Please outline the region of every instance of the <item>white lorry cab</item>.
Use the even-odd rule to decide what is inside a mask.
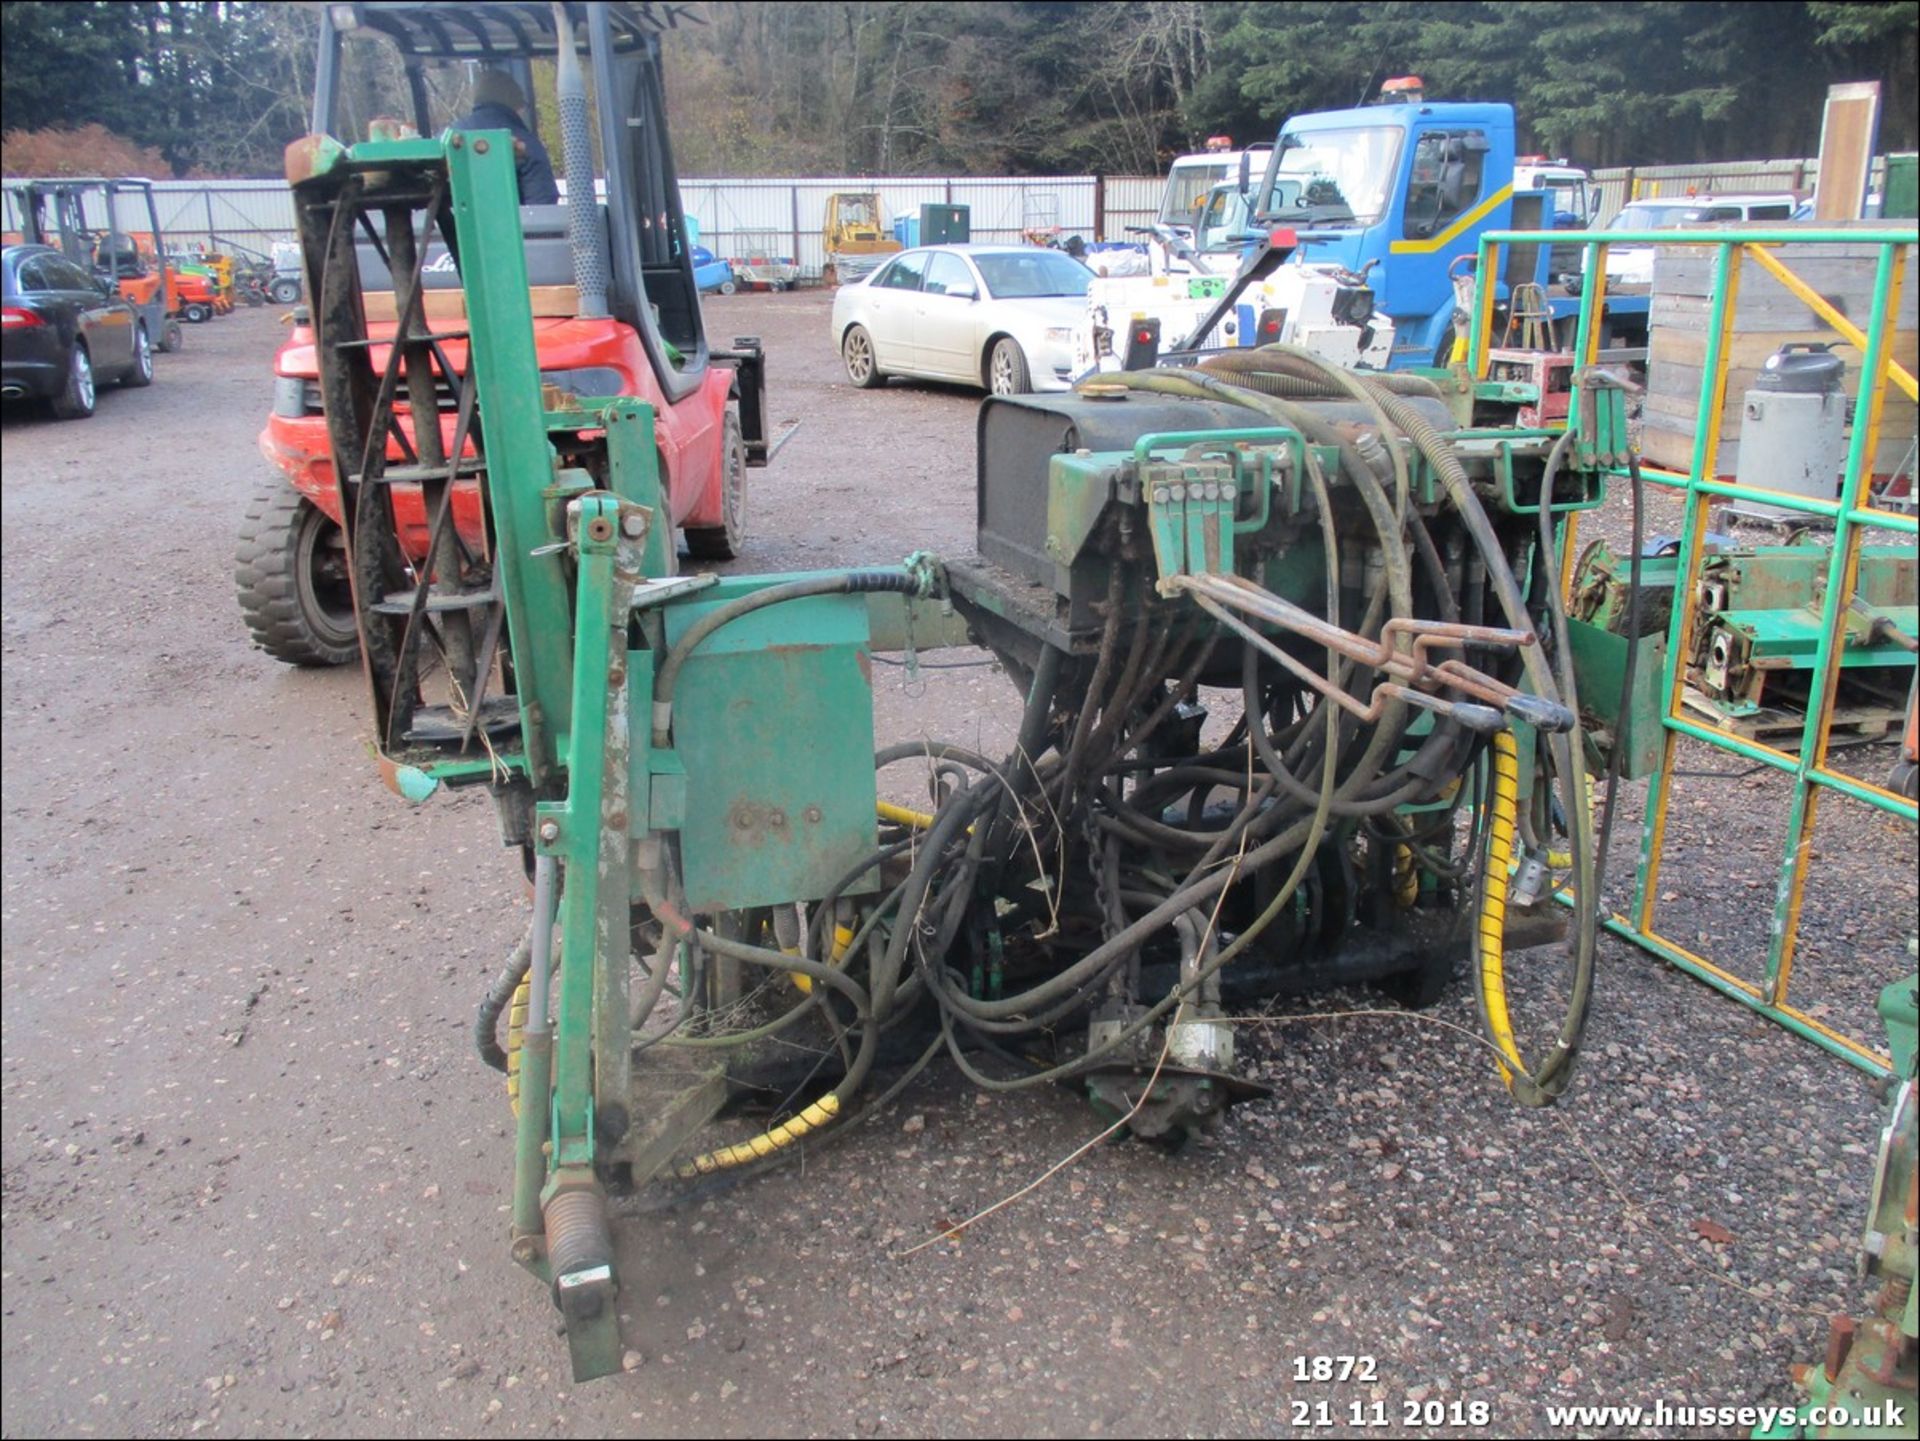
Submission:
[[[1243,189],[1257,186],[1264,173],[1273,148],[1271,143],[1235,149],[1229,137],[1211,137],[1204,151],[1179,157],[1170,168],[1156,222],[1191,242],[1200,213],[1216,187],[1227,183]]]

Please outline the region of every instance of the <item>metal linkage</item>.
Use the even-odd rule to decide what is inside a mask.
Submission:
[[[1428,658],[1429,649],[1472,645],[1511,651],[1537,643],[1533,632],[1398,616],[1382,625],[1379,641],[1370,641],[1237,575],[1181,575],[1165,582],[1176,591],[1190,595],[1206,612],[1363,722],[1377,722],[1390,700],[1402,700],[1456,719],[1482,734],[1500,727],[1503,714],[1556,733],[1573,730],[1575,719],[1567,707],[1529,695],[1455,658],[1433,664]],[[1364,703],[1225,610],[1224,606],[1279,626],[1311,642],[1394,678],[1376,686],[1369,701]],[[1441,685],[1461,690],[1489,704],[1482,706],[1448,702],[1430,692]],[[1412,642],[1405,650],[1397,643],[1404,637]]]

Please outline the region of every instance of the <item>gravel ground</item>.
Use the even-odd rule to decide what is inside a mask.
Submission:
[[[1464,985],[1426,1017],[1314,1018],[1372,1001],[1324,997],[1246,1029],[1271,1100],[1237,1108],[1219,1139],[1172,1159],[1137,1145],[1104,1145],[959,1240],[902,1255],[947,1223],[1023,1186],[1097,1132],[1088,1108],[1062,1090],[983,1096],[936,1066],[874,1124],[767,1179],[620,1225],[629,1374],[575,1389],[548,1302],[505,1255],[509,1122],[498,1080],[470,1056],[470,1008],[523,923],[525,896],[478,795],[408,809],[380,788],[365,755],[358,674],[294,672],[250,651],[230,594],[231,541],[263,465],[254,447],[277,330],[270,312],[242,313],[194,330],[149,391],[108,394],[85,425],[8,416],[0,504],[4,550],[4,1061],[3,1066],[4,1434],[652,1434],[1223,1435],[1345,1429],[1356,1401],[1375,1434],[1408,1434],[1406,1407],[1482,1401],[1493,1435],[1545,1434],[1549,1404],[1786,1404],[1789,1365],[1822,1353],[1825,1314],[1859,1306],[1852,1254],[1868,1188],[1878,1106],[1861,1075],[1622,944],[1606,943],[1580,1079],[1558,1109],[1526,1112],[1508,1102],[1481,1047]],[[929,385],[858,394],[839,379],[819,293],[716,299],[710,329],[767,338],[774,415],[805,422],[772,471],[753,476],[751,569],[791,569],[969,547],[975,396]],[[1857,807],[1828,806],[1800,976],[1846,1026],[1873,1037],[1870,994],[1905,969],[1914,905],[1913,835]],[[1785,794],[1768,776],[1683,782],[1663,877],[1675,936],[1750,956],[1771,902]],[[1003,747],[1018,704],[1002,676],[980,667],[876,672],[882,740],[926,733]],[[1370,1381],[1295,1383],[1297,1359],[1371,1356]],[[1522,975],[1522,1003],[1545,1007],[1549,973]],[[1631,876],[1637,826],[1624,827],[1616,875]]]

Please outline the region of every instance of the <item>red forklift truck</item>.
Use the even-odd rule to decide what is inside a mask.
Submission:
[[[661,70],[661,34],[679,22],[686,7],[670,4],[435,3],[346,3],[321,5],[313,136],[356,142],[339,100],[343,79],[384,50],[405,78],[415,132],[435,135],[461,119],[434,100],[436,88],[463,95],[477,66],[504,71],[530,98],[533,61],[557,61],[562,90],[584,84],[593,102],[563,141],[567,175],[591,175],[600,156],[599,184],[569,185],[566,203],[520,206],[540,365],[551,391],[583,397],[634,396],[652,406],[663,493],[691,557],[730,560],[744,545],[745,471],[771,459],[764,417],[764,361],[757,339],[747,337],[720,351],[707,343],[669,139]],[[258,443],[278,474],[257,493],[242,526],[235,567],[240,607],[256,645],[290,665],[337,665],[356,658],[358,647],[341,524],[341,491],[322,405],[313,326],[301,309],[276,359],[272,409]],[[437,335],[440,451],[453,454],[456,420],[445,374],[466,368],[465,301],[449,258],[428,252],[424,326]],[[425,564],[430,531],[422,486],[408,474],[416,421],[408,408],[390,437],[385,489],[409,567]],[[381,366],[396,324],[385,247],[370,233],[359,238],[358,257],[375,367]],[[487,547],[478,474],[456,480],[451,516],[462,545],[478,555]],[[560,59],[559,16],[572,34],[568,57]],[[459,453],[476,452],[469,435]]]

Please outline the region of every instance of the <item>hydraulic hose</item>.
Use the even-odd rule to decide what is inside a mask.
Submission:
[[[518,941],[478,1007],[473,1032],[475,1045],[481,1059],[488,1067],[504,1073],[509,1069],[507,1050],[501,1046],[497,1033],[499,1019],[527,978],[531,967],[532,945],[532,929],[531,924],[527,933]]]
[[[1483,865],[1480,906],[1475,929],[1475,962],[1473,972],[1476,994],[1491,1039],[1500,1053],[1501,1076],[1511,1088],[1517,1075],[1528,1074],[1514,1036],[1506,994],[1504,970],[1504,929],[1518,808],[1518,750],[1511,732],[1503,730],[1493,735],[1491,747],[1492,762],[1488,804],[1489,822]]]
[[[1552,737],[1549,745],[1565,787],[1575,873],[1576,910],[1573,973],[1567,1009],[1553,1048],[1535,1073],[1516,1072],[1509,1085],[1517,1099],[1529,1104],[1547,1104],[1566,1087],[1585,1024],[1592,991],[1598,913],[1593,904],[1594,858],[1584,827],[1585,769],[1580,747],[1563,735]],[[1420,413],[1397,396],[1382,395],[1382,407],[1430,462],[1485,561],[1488,575],[1510,626],[1516,629],[1533,628],[1518,583],[1459,458]],[[1552,671],[1538,646],[1529,646],[1523,656],[1528,681],[1537,696],[1557,704],[1561,699]],[[1557,587],[1551,587],[1542,602],[1551,610],[1561,606]],[[1483,872],[1482,887],[1488,884],[1488,872]]]

